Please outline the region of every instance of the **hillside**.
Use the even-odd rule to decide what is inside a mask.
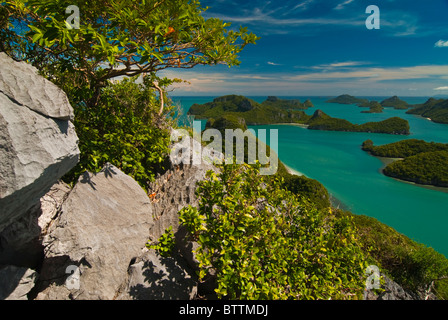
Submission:
[[[416,105],[405,113],[419,115],[426,118],[430,118],[434,122],[439,123],[448,124],[448,100],[431,98],[423,104]]]
[[[244,119],[247,125],[259,125],[279,123],[299,123],[309,117],[302,111],[296,109],[307,109],[299,100],[284,100],[273,97],[268,98],[267,100],[260,104],[249,98],[243,96],[231,95],[216,98],[212,101],[201,105],[195,104],[190,107],[188,114],[193,115],[199,119],[216,119],[225,115],[232,113]]]
[[[408,103],[402,100],[396,96],[394,96],[390,98],[384,100],[380,103],[382,107],[391,107],[395,109],[407,109],[411,106]]]
[[[207,119],[212,123],[217,119],[227,115],[232,115],[244,119],[248,126],[253,125],[273,124],[282,123],[295,123],[308,125],[308,129],[317,130],[359,132],[365,132],[408,135],[410,131],[409,125],[407,121],[397,117],[392,118],[379,122],[370,122],[360,125],[355,125],[344,119],[332,118],[320,110],[316,110],[312,116],[307,115],[303,110],[292,110],[303,105],[297,100],[284,100],[274,97],[270,97],[261,104],[243,96],[231,95],[216,98],[212,101],[201,105],[195,104],[190,107],[188,114],[193,115],[197,118],[202,119]],[[307,100],[303,106],[308,105],[312,105],[311,101]],[[379,105],[372,105],[373,110]]]
[[[408,121],[397,117],[390,118],[379,122],[368,122],[360,125],[352,123],[344,119],[333,118],[318,109],[307,123],[309,126],[308,128],[312,130],[344,131],[351,132],[361,132],[380,133],[395,134],[406,135],[410,134],[410,129]]]
[[[362,145],[362,149],[375,156],[394,158],[404,158],[403,160],[399,160],[389,164],[383,169],[383,173],[388,176],[403,180],[425,185],[431,185],[441,187],[448,187],[448,144],[430,142],[426,142],[422,140],[410,139],[380,146],[374,146],[373,141],[369,140],[365,141]]]
[[[418,183],[416,184],[431,185],[441,187],[448,187],[448,151],[435,151],[433,152],[425,152],[412,156],[408,157],[403,160],[396,161],[388,165],[383,171],[385,175],[403,180]]]

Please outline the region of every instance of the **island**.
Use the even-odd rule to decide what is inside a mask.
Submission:
[[[353,124],[346,120],[332,117],[317,109],[311,117],[302,110],[297,110],[306,106],[312,106],[311,100],[303,104],[296,100],[286,100],[270,97],[265,101],[260,104],[253,100],[243,96],[232,95],[215,98],[213,101],[201,105],[197,104],[192,105],[187,114],[193,115],[199,119],[208,119],[211,123],[217,119],[230,114],[241,118],[245,120],[246,125],[287,124],[300,124],[305,125],[311,130],[341,131],[354,132],[367,132],[406,135],[410,134],[410,129],[408,121],[397,117],[390,118],[379,122],[369,122],[361,125]]]
[[[409,110],[405,113],[419,115],[437,123],[448,124],[448,99],[439,99],[431,98],[425,102],[426,103],[414,105],[412,109]]]
[[[410,127],[408,121],[398,117],[394,117],[378,122],[369,122],[362,124],[354,124],[344,119],[333,118],[326,114],[320,110],[317,110],[311,118],[307,121],[308,129],[315,130],[340,131],[353,132],[385,133],[389,134],[406,135],[410,135]]]
[[[325,102],[329,103],[348,104],[359,104],[368,103],[369,101],[370,100],[355,97],[347,94],[344,94],[337,97],[330,99]]]
[[[383,106],[377,101],[371,101],[369,102],[365,102],[358,105],[360,107],[369,108],[369,110],[365,110],[360,113],[382,113],[383,111]]]
[[[194,116],[199,119],[217,119],[227,114],[231,113],[244,119],[247,125],[261,125],[281,123],[299,123],[307,120],[309,117],[303,110],[307,107],[298,100],[285,100],[276,98],[271,96],[261,104],[253,100],[243,96],[233,95],[229,95],[216,98],[211,102],[203,104],[193,104],[187,113]]]
[[[408,103],[396,96],[394,96],[390,98],[384,100],[380,103],[382,107],[391,107],[398,110],[408,109],[411,105],[408,104]]]
[[[366,140],[362,145],[363,150],[375,156],[399,159],[401,160],[396,160],[386,166],[382,172],[387,176],[406,181],[412,182],[423,185],[430,185],[440,187],[448,187],[448,144],[429,142],[423,140],[411,139],[375,147],[372,140]]]

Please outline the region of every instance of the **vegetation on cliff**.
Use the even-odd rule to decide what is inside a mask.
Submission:
[[[214,275],[217,286],[215,290],[219,298],[242,299],[344,299],[361,298],[364,287],[364,274],[367,263],[351,219],[347,217],[336,218],[329,210],[317,210],[281,187],[280,182],[258,174],[257,167],[244,165],[223,166],[221,173],[208,172],[207,177],[198,187],[199,207],[187,207],[180,211],[180,221],[189,231],[192,238],[200,244],[196,254],[200,267],[199,275],[201,280]]]

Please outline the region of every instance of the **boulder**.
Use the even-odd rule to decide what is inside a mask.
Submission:
[[[106,165],[102,171],[96,174],[86,173],[81,177],[63,204],[58,219],[51,224],[43,241],[45,255],[37,290],[37,299],[77,299],[110,300],[115,298],[122,283],[126,280],[128,267],[141,253],[148,238],[148,229],[154,224],[152,206],[147,195],[137,182],[112,165]],[[70,280],[77,280],[79,285],[71,285]]]
[[[73,117],[73,111],[64,92],[49,81],[40,76],[35,68],[23,62],[15,62],[4,53],[0,53],[0,146],[0,209],[0,232],[4,229],[23,216],[39,203],[39,199],[46,193],[55,182],[76,165],[79,159],[78,139],[73,125],[70,121]]]

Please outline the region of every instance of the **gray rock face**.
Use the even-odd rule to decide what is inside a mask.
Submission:
[[[38,75],[37,69],[30,65],[24,62],[16,62],[10,58],[4,53],[0,53],[0,91],[12,100],[17,104],[28,108],[46,117],[62,120],[73,120],[74,116],[73,110],[69,103],[68,99],[65,93],[51,82]]]
[[[31,269],[23,268],[12,266],[7,266],[0,269],[0,300],[28,300],[27,295],[34,286],[37,277],[37,273]]]
[[[182,258],[176,255],[168,257],[163,257],[159,255],[153,250],[148,250],[134,262],[129,268],[129,278],[123,293],[117,298],[120,300],[189,300],[194,299],[197,293],[197,278],[195,274],[189,267]]]
[[[50,82],[38,75],[37,70],[25,63],[18,63],[7,57],[4,53],[0,53],[0,170],[0,232],[5,228],[23,215],[32,207],[38,204],[39,200],[59,178],[75,166],[79,159],[78,139],[73,124],[68,120],[73,118],[73,111],[64,92]]]
[[[127,272],[130,261],[140,255],[148,237],[148,230],[153,224],[152,206],[148,197],[143,189],[130,177],[126,175],[114,166],[108,165],[99,173],[95,175],[86,173],[82,176],[63,204],[58,221],[51,225],[43,241],[45,256],[42,268],[38,299],[105,299],[110,300],[116,297],[119,287],[127,277]],[[79,279],[79,289],[75,286],[67,285],[66,279],[72,275],[66,268],[72,266],[80,272]]]

